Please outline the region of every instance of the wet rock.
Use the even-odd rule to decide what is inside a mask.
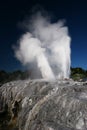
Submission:
[[[23,81],[19,80],[21,81],[16,81],[5,84],[1,87],[0,86],[1,100],[0,99],[1,105],[3,100],[3,105],[1,106],[5,106],[6,103],[8,107],[8,112],[11,113],[11,117],[8,124],[8,130],[18,129],[21,130],[87,130],[87,84],[82,82],[75,82],[71,80],[67,80],[51,81],[50,82],[43,80],[25,80]]]

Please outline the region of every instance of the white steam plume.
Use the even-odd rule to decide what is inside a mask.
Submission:
[[[48,18],[41,15],[41,13],[38,13],[38,14],[32,17],[27,26],[27,27],[29,31],[20,38],[18,48],[15,49],[15,53],[17,58],[18,59],[25,65],[32,63],[32,66],[34,62],[38,64],[36,65],[39,69],[43,78],[50,80],[48,79],[63,78],[69,78],[70,72],[70,67],[71,63],[70,58],[70,42],[71,40],[68,34],[68,28],[64,26],[62,21],[55,23],[51,23],[49,19]]]

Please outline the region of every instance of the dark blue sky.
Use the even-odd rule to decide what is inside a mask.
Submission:
[[[67,25],[69,29],[69,33],[72,39],[71,46],[72,55],[71,56],[72,63],[72,67],[81,67],[85,69],[87,69],[87,2],[86,2],[87,0],[1,0],[0,3],[0,70],[3,69],[9,71],[11,71],[23,68],[20,63],[20,62],[16,60],[14,56],[14,52],[12,48],[12,45],[16,44],[17,41],[23,32],[23,30],[18,27],[18,23],[24,20],[30,13],[33,7],[40,5],[43,8],[50,14],[52,14],[53,18],[53,21],[55,21],[59,19],[66,19],[66,25]]]

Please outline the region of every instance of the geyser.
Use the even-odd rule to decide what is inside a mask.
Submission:
[[[24,65],[29,65],[29,63],[33,65],[34,63],[37,66],[40,71],[37,72],[40,73],[41,71],[42,78],[50,80],[50,79],[61,78],[69,78],[70,72],[70,63],[71,65],[70,56],[70,42],[71,40],[69,35],[68,34],[68,28],[64,26],[63,22],[61,21],[60,21],[56,23],[51,23],[51,21],[48,17],[44,17],[40,12],[33,16],[32,16],[30,20],[29,19],[29,24],[26,25],[28,30],[20,39],[18,43],[18,45],[15,50],[15,54],[18,60],[20,60],[23,64]],[[36,69],[38,69],[37,68],[33,68]],[[35,67],[35,65],[33,66]],[[37,79],[37,76],[36,77]]]

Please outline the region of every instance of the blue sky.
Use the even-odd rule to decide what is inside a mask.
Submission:
[[[4,70],[11,71],[25,68],[19,63],[14,56],[14,52],[12,48],[12,46],[16,44],[18,39],[21,35],[23,32],[23,30],[19,28],[18,23],[24,20],[27,15],[28,17],[31,13],[32,8],[38,5],[45,9],[50,15],[51,13],[53,17],[53,21],[55,21],[61,19],[65,19],[66,21],[66,25],[67,25],[69,29],[69,33],[71,37],[72,41],[71,42],[71,52],[72,50],[71,57],[71,66],[74,67],[81,67],[85,69],[87,69],[87,4],[86,0],[78,0],[80,1],[73,0],[42,0],[14,0],[16,1],[8,0],[9,1],[4,0],[0,2],[0,70],[2,69]]]

